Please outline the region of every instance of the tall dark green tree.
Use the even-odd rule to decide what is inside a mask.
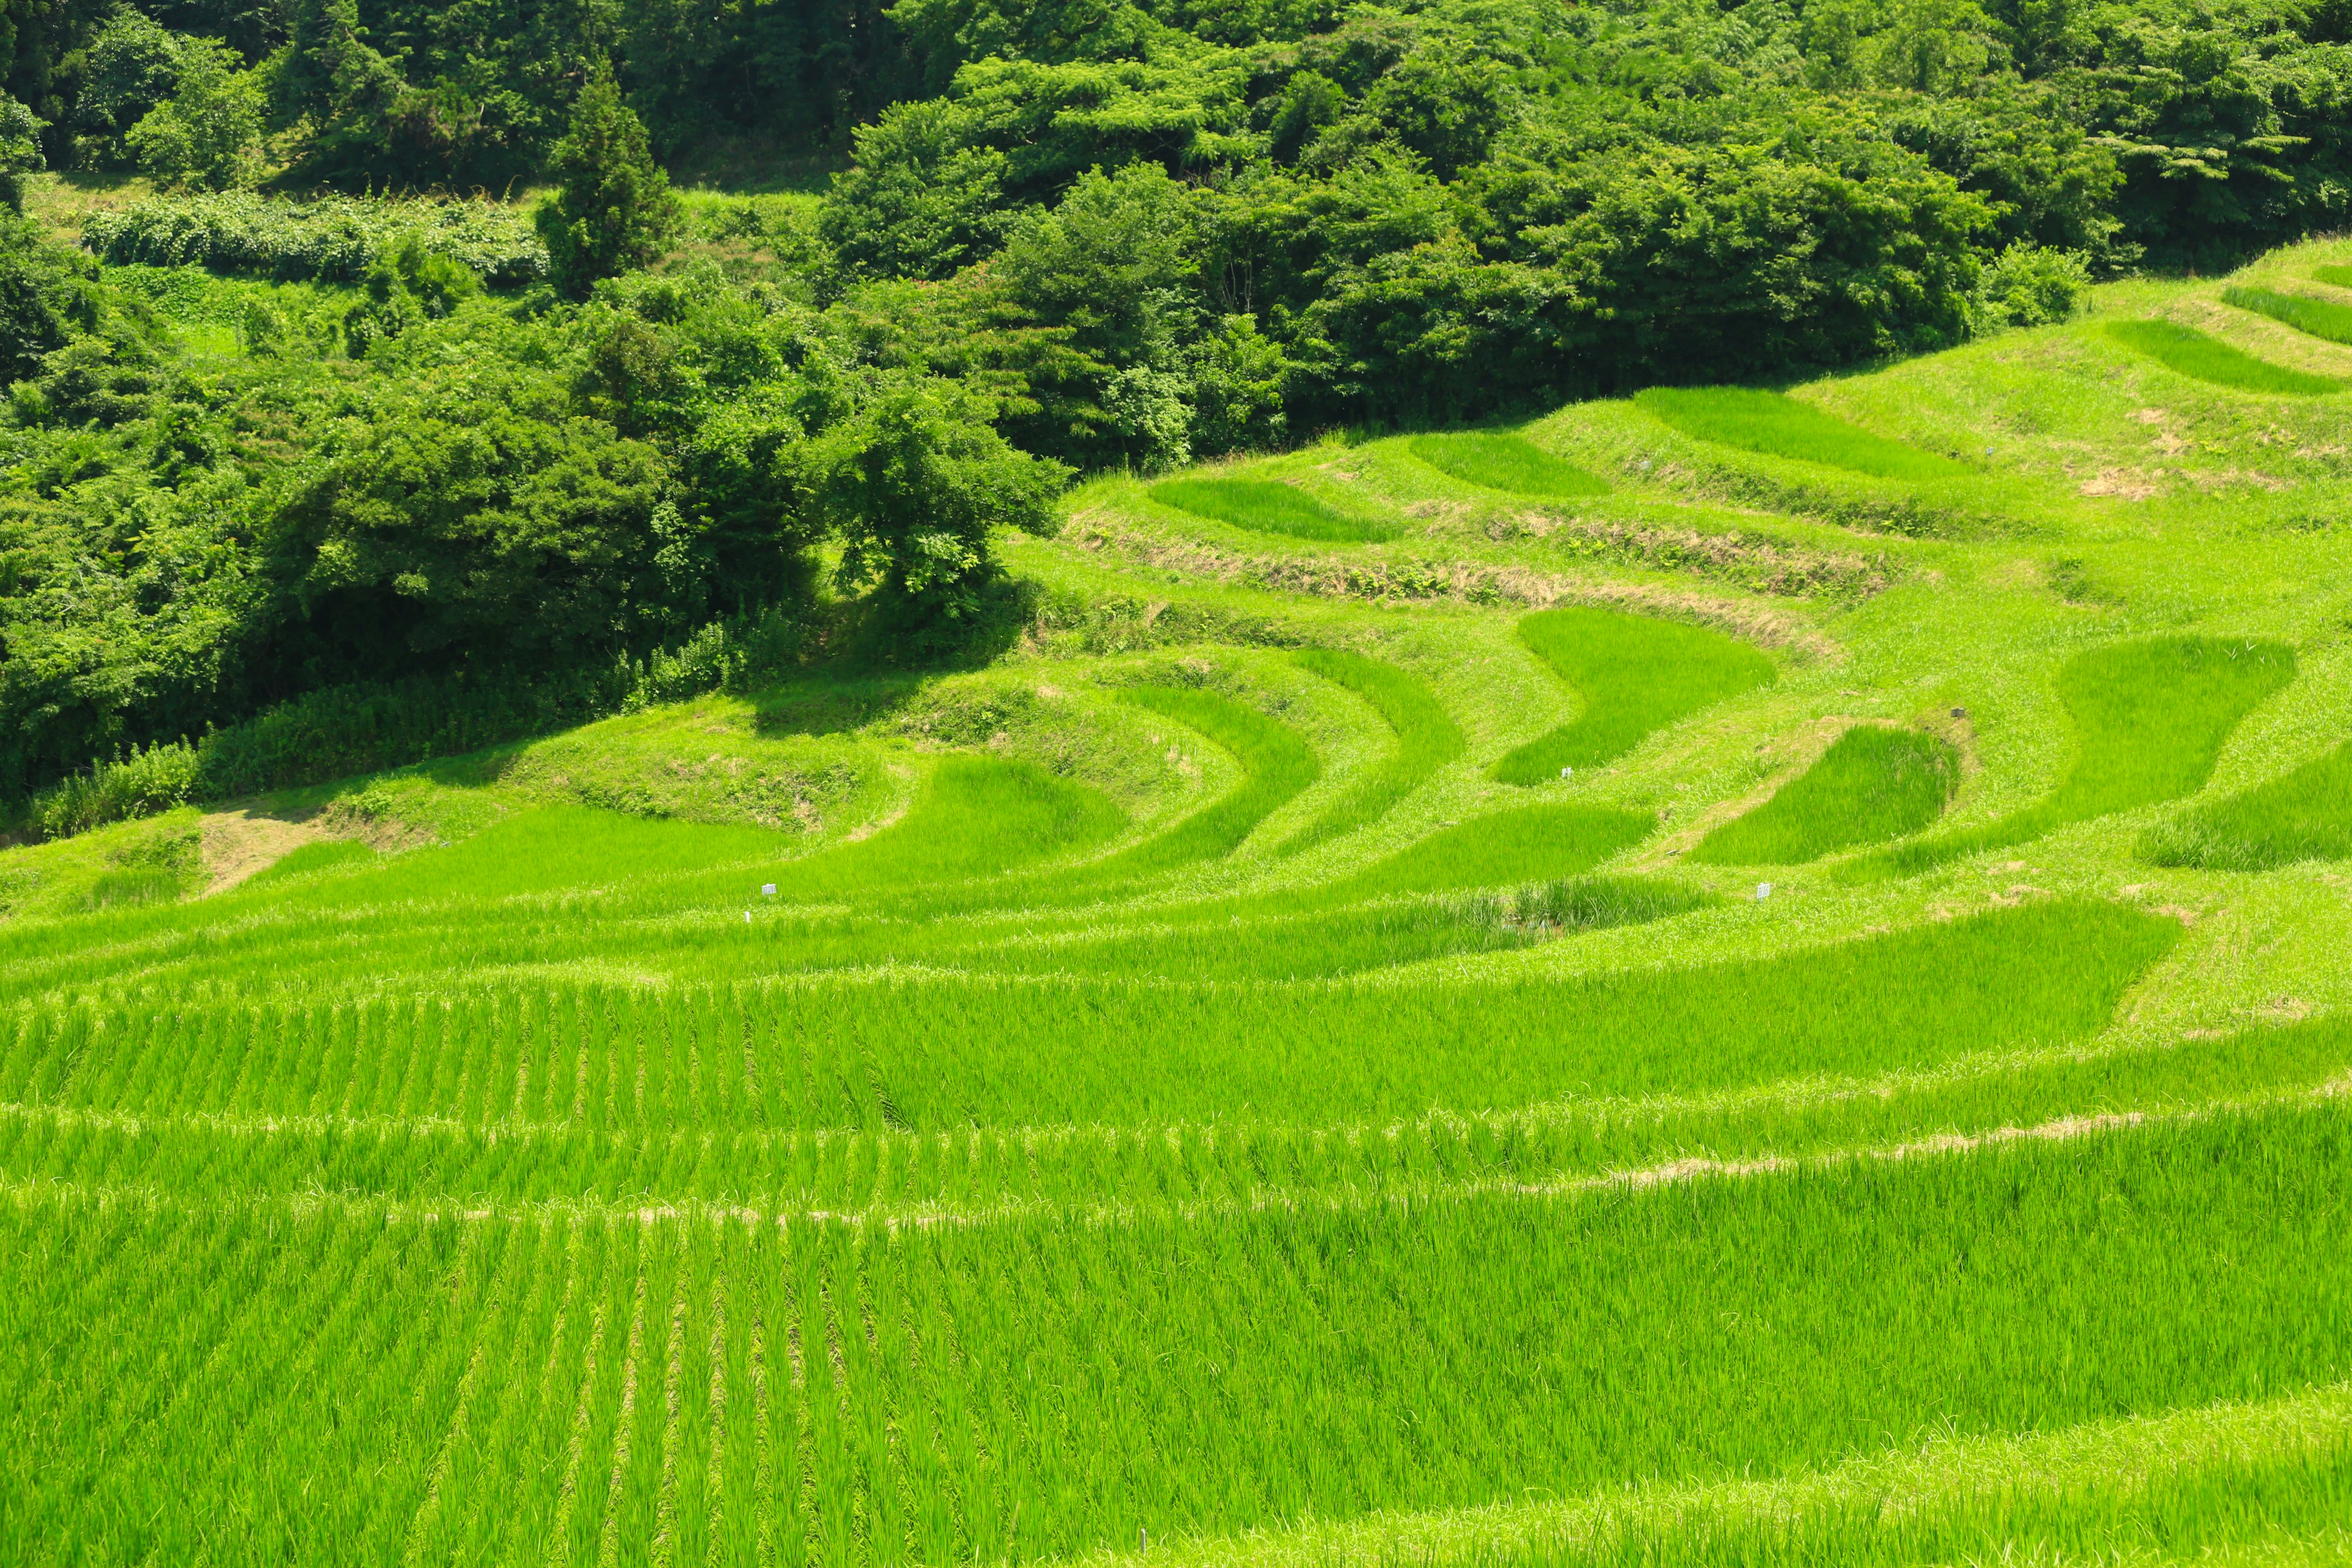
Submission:
[[[573,107],[568,132],[552,151],[549,169],[562,187],[557,196],[541,207],[536,220],[550,252],[551,276],[559,289],[583,298],[596,281],[656,261],[683,228],[683,208],[665,173],[652,157],[644,123],[622,100],[611,75],[604,73],[585,87]]]

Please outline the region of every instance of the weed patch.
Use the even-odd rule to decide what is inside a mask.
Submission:
[[[1677,623],[1589,607],[1571,607],[1532,614],[1519,622],[1519,638],[1580,695],[1586,710],[1578,719],[1509,753],[1494,766],[1493,776],[1507,784],[1535,784],[1558,777],[1563,768],[1600,765],[1629,752],[1646,735],[1708,706],[1774,681],[1778,671],[1767,655],[1716,632]]]
[[[1639,393],[1633,402],[1664,424],[1697,439],[1760,454],[1819,463],[1879,478],[1922,481],[1964,477],[1976,471],[1955,460],[1867,432],[1832,414],[1783,394],[1739,387],[1654,388]]]
[[[1712,831],[1688,857],[1703,864],[1784,865],[1805,863],[1839,849],[1904,837],[1927,827],[1942,814],[1958,783],[1958,755],[1948,743],[1915,731],[1861,726],[1847,731],[1804,774],[1780,791],[1764,805]]]

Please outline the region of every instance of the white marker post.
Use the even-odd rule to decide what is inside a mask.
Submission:
[[[1765,901],[1770,895],[1773,885],[1769,882],[1764,882],[1758,885],[1755,896],[1758,902]]]

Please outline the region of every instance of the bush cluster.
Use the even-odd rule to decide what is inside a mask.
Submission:
[[[267,197],[250,191],[158,196],[121,209],[94,211],[84,219],[83,246],[110,265],[196,266],[277,280],[361,281],[382,260],[414,240],[428,253],[463,265],[494,288],[511,288],[543,280],[549,274],[549,257],[525,210],[488,200],[324,196],[305,202]]]

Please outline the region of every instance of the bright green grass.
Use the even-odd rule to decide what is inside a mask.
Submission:
[[[1411,1205],[1307,1205],[1075,1226],[1055,1214],[876,1232],[803,1217],[785,1226],[612,1212],[388,1223],[380,1206],[92,1204],[67,1193],[0,1208],[0,1282],[13,1310],[0,1351],[1,1471],[16,1561],[198,1561],[223,1517],[290,1560],[593,1560],[605,1526],[707,1562],[713,1542],[894,1540],[903,1563],[1067,1558],[1137,1542],[1334,1520],[1801,1472],[1880,1451],[2298,1392],[2337,1381],[2351,1354],[2352,1117],[2325,1104],[1908,1158],[1545,1197],[1492,1191]],[[2280,1476],[2269,1516],[2301,1524],[2341,1491],[2342,1463]],[[1826,1541],[1878,1551],[1904,1544],[1882,1514],[1857,1510]],[[2181,1468],[2133,1519],[2221,1500]]]
[[[1413,457],[1452,478],[1490,489],[1517,494],[1570,496],[1605,493],[1608,487],[1594,476],[1515,435],[1478,432],[1420,435],[1412,438],[1408,447]]]
[[[2285,774],[2151,830],[2142,840],[2140,854],[2152,864],[2255,873],[2300,861],[2352,858],[2352,742],[2347,744]]]
[[[1372,518],[1338,511],[1300,488],[1277,481],[1237,479],[1167,479],[1152,485],[1147,492],[1154,502],[1244,529],[1319,542],[1369,542],[1395,538],[1400,531],[1393,525]]]
[[[2352,344],[2352,306],[2261,288],[2233,287],[2222,290],[2224,303],[2269,317],[2305,333],[2339,343]]]
[[[1949,744],[1919,731],[1865,725],[1848,730],[1803,775],[1780,790],[1764,805],[1712,831],[1688,856],[1695,862],[1735,865],[1788,865],[1807,862],[1841,848],[1907,836],[1930,825],[1942,814],[1958,783],[1958,754]]]
[[[2105,331],[2120,343],[2180,374],[2210,384],[2248,392],[2297,395],[2315,395],[2336,391],[2341,384],[2333,379],[2273,364],[2257,358],[2196,330],[2169,321],[2138,321],[2109,323]]]
[[[1740,387],[1653,388],[1636,395],[1635,404],[1671,427],[1696,438],[1751,452],[1814,462],[1885,479],[1923,481],[1968,476],[1976,471],[1952,459],[1867,432],[1832,414],[1784,394]]]
[[[1648,816],[1612,808],[1570,805],[1545,805],[1506,811],[1447,826],[1312,896],[1336,903],[1381,897],[1522,886],[1575,877],[1647,837],[1656,825]]]
[[[375,865],[380,858],[377,851],[364,842],[350,839],[328,839],[299,846],[246,881],[244,888],[268,888],[278,882],[315,873],[350,869]]]
[[[1245,705],[1208,691],[1144,686],[1121,693],[1125,700],[1198,731],[1233,754],[1242,766],[1242,780],[1229,794],[1166,831],[1091,868],[1090,877],[1157,872],[1231,853],[1272,812],[1299,794],[1321,775],[1320,760],[1295,731]]]
[[[2200,637],[2175,637],[2110,645],[2074,655],[2060,670],[2056,684],[2078,742],[2075,763],[2055,793],[2029,807],[1981,827],[1905,846],[1853,865],[1851,875],[1907,874],[1961,856],[2029,841],[2062,826],[2185,796],[2203,786],[2227,738],[2249,711],[2287,686],[2296,669],[2294,650],[2274,643]]]
[[[845,844],[782,868],[774,878],[781,897],[812,900],[844,898],[887,888],[999,875],[1049,856],[1082,850],[1109,839],[1125,825],[1126,814],[1097,792],[1054,775],[1027,762],[950,755],[936,765],[921,797],[902,819],[863,841]]]
[[[721,989],[636,996],[625,988],[520,986],[451,1007],[352,1005],[289,1012],[274,1005],[158,1013],[140,1004],[31,1024],[0,1062],[0,1097],[122,1111],[164,1100],[189,1112],[316,1113],[323,1093],[338,1114],[480,1120],[531,1083],[593,1128],[704,1125],[749,1116],[773,1129],[894,1125],[933,1130],[1049,1123],[1201,1121],[1240,1111],[1339,1121],[1526,1104],[1570,1094],[1699,1093],[1809,1076],[1927,1068],[1975,1051],[2077,1037],[2105,1024],[2119,994],[2178,940],[2177,923],[2111,906],[2068,903],[2020,910],[1748,962],[1554,980],[1528,975],[1294,988],[1171,984],[1141,977],[1038,982],[923,970],[879,980],[867,972],[803,978],[790,993],[774,1059],[706,1074],[696,1042],[740,1033],[745,1001]],[[480,966],[598,963],[700,980],[736,980],[776,972],[793,933],[724,921],[645,945],[611,921],[594,942],[562,940],[578,917],[560,908],[537,920],[513,912],[498,927],[404,940]],[[333,948],[289,954],[319,980],[366,983],[423,967],[394,927],[338,930]]]
[[[2337,265],[2324,265],[2315,268],[2312,275],[2315,280],[2336,287],[2352,289],[2352,266]]]
[[[1465,750],[1464,735],[1425,682],[1398,668],[1345,650],[1308,647],[1294,656],[1304,668],[1349,689],[1372,706],[1396,736],[1396,748],[1376,763],[1316,819],[1285,843],[1285,852],[1296,852],[1374,822]]]
[[[1760,651],[1711,630],[1658,619],[1582,606],[1540,612],[1519,621],[1519,638],[1576,691],[1586,706],[1580,717],[1514,751],[1496,764],[1492,775],[1503,784],[1533,784],[1559,777],[1563,768],[1598,766],[1629,752],[1646,735],[1704,708],[1776,680],[1776,667]]]

